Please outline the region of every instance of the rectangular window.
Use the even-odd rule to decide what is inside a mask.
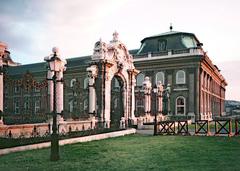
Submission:
[[[28,111],[29,109],[29,105],[30,107],[29,102],[28,100],[24,102],[24,107],[25,111]]]
[[[20,110],[19,112],[19,101],[15,101],[14,104],[15,114],[19,114]]]
[[[40,92],[40,89],[36,87],[34,89],[35,92]]]
[[[21,92],[20,91],[20,86],[18,85],[17,84],[14,88],[14,92],[17,93]]]
[[[35,114],[40,112],[40,101],[38,100],[36,101],[35,102]]]

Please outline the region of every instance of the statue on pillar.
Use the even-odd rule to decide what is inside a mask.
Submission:
[[[166,95],[167,99],[167,115],[170,115],[171,113],[171,107],[170,98],[171,90],[171,86],[172,85],[168,84],[166,89],[165,90]]]
[[[157,85],[157,102],[158,106],[157,104],[158,108],[158,115],[161,119],[162,118],[163,106],[163,102],[162,104],[163,98],[163,89],[164,91],[163,86],[160,80],[159,82],[158,80]]]
[[[145,101],[144,103],[145,115],[147,118],[150,117],[151,109],[151,95],[152,85],[149,77],[145,77],[143,84],[144,93]]]

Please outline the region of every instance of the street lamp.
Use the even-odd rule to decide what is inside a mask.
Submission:
[[[56,161],[59,160],[59,139],[57,129],[57,106],[56,102],[57,100],[56,95],[57,91],[56,93],[57,78],[57,74],[63,70],[65,63],[64,61],[60,59],[59,55],[59,51],[58,48],[54,47],[52,50],[53,54],[52,56],[48,57],[48,59],[44,59],[48,62],[50,70],[50,71],[54,72],[52,79],[53,83],[53,122],[52,126],[51,145],[51,153],[50,158],[52,161]]]

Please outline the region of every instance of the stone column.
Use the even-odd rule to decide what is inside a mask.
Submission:
[[[63,90],[63,70],[61,70],[57,73],[56,82],[57,82],[56,85],[56,108],[57,114],[61,114],[63,111],[63,105],[64,107],[63,101],[64,97]]]
[[[49,69],[47,75],[48,84],[48,88],[49,102],[49,112],[52,112],[53,110],[53,82],[52,77],[53,79],[54,72]]]
[[[162,115],[163,104],[162,103],[163,90],[163,86],[161,82],[159,81],[157,84],[157,102],[158,116],[161,117]]]
[[[96,93],[95,80],[97,76],[97,72],[98,70],[96,65],[93,65],[87,68],[87,69],[89,80],[89,84],[88,82],[89,86],[89,115],[94,115],[95,117],[96,113]]]
[[[106,128],[110,128],[110,121],[111,123],[110,116],[110,111],[111,111],[110,107],[111,103],[110,104],[111,98],[111,80],[109,80],[108,75],[108,73],[106,73],[107,76],[105,82],[105,100],[104,104],[105,108],[104,109],[104,127]]]
[[[3,63],[4,53],[6,49],[7,45],[1,42],[0,43],[0,125],[3,124],[3,116],[2,116],[4,108],[3,110],[3,99],[4,101],[3,96],[4,92],[3,91],[4,84],[3,79]]]
[[[146,116],[150,116],[151,104],[151,93],[152,87],[149,77],[145,77],[143,84],[144,94],[145,100],[144,104],[145,114]]]

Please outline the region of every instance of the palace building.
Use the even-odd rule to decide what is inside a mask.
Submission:
[[[131,71],[136,74],[136,80],[126,81],[129,84],[135,84],[135,91],[129,95],[136,97],[134,99],[125,101],[125,99],[131,99],[131,97],[126,98],[124,79],[119,74],[112,77],[110,90],[111,92],[108,100],[110,103],[110,112],[113,116],[110,120],[116,120],[121,118],[126,111],[124,103],[130,104],[130,108],[134,113],[135,117],[144,116],[144,98],[143,83],[145,76],[149,77],[152,85],[152,90],[156,87],[159,80],[168,92],[163,95],[163,115],[190,116],[196,119],[211,119],[216,116],[223,116],[225,109],[224,110],[225,92],[227,83],[217,66],[215,66],[207,54],[202,48],[202,44],[194,34],[190,33],[170,31],[162,34],[147,37],[141,40],[141,47],[138,49],[130,50],[126,53],[133,57],[133,63],[138,72]],[[49,95],[47,75],[47,66],[46,62],[32,64],[11,66],[4,65],[4,106],[3,111],[5,115],[17,115],[32,114],[33,116],[49,114]],[[71,58],[67,58],[67,69],[64,73],[64,78],[63,82],[64,86],[64,109],[62,113],[65,119],[80,119],[87,118],[91,115],[95,115],[99,117],[100,103],[96,103],[96,111],[89,112],[89,73],[87,70],[94,62],[94,55]],[[150,114],[153,115],[157,112],[156,105],[156,94],[152,91],[151,98],[151,109]],[[101,79],[108,79],[104,77],[108,73],[97,64],[98,65]],[[118,62],[123,59],[117,59],[120,69],[125,67],[125,63]],[[101,41],[95,43],[95,54],[97,46],[102,46]],[[100,82],[96,81],[95,87],[101,87]],[[98,100],[101,93],[97,90],[96,95]],[[127,48],[119,44],[123,50]],[[10,55],[7,51],[8,58],[10,59]],[[115,64],[107,63],[110,66]]]

